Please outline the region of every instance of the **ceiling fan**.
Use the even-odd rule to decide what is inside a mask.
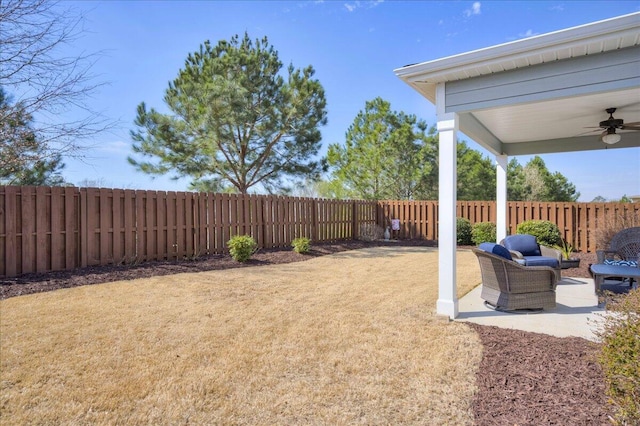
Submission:
[[[611,145],[621,141],[621,135],[616,133],[616,129],[623,130],[631,130],[640,131],[640,122],[629,123],[625,125],[623,120],[614,118],[613,115],[617,108],[609,108],[605,110],[609,115],[608,119],[600,122],[598,127],[605,130],[601,133],[601,138],[604,143]]]

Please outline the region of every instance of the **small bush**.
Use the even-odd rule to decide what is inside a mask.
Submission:
[[[292,245],[294,251],[298,253],[306,253],[310,250],[311,244],[311,240],[308,238],[304,237],[300,237],[293,240],[291,245]]]
[[[497,227],[495,223],[489,222],[480,222],[473,225],[472,230],[472,240],[473,244],[478,245],[484,242],[496,242],[496,232]]]
[[[257,244],[254,239],[250,236],[246,235],[239,235],[232,237],[227,243],[228,248],[229,246],[230,254],[233,259],[240,262],[244,262],[250,259],[250,258],[257,248]]]
[[[550,221],[532,220],[528,220],[518,224],[516,231],[517,234],[527,234],[534,235],[540,245],[551,247],[561,244],[562,240],[560,231],[556,224]]]
[[[471,237],[472,235],[472,226],[470,221],[466,218],[458,217],[456,220],[457,242],[458,245],[471,245],[472,241]]]
[[[607,310],[614,311],[602,317],[603,323],[600,330],[596,332],[602,341],[602,347],[598,360],[602,367],[604,372],[608,395],[616,408],[615,419],[618,425],[640,425],[640,289],[634,289],[628,294],[607,302]]]

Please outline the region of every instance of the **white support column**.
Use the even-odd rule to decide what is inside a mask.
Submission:
[[[457,170],[456,163],[457,151],[456,146],[457,142],[458,120],[457,113],[445,113],[445,83],[438,83],[436,94],[437,127],[439,134],[439,199],[438,218],[439,222],[438,231],[439,271],[439,296],[436,309],[438,314],[448,316],[453,320],[458,314],[458,306],[456,276],[456,228]]]
[[[497,215],[496,224],[497,228],[496,237],[498,243],[506,237],[507,229],[507,173],[508,159],[507,155],[496,155],[496,175],[497,179],[496,186],[496,217]]]

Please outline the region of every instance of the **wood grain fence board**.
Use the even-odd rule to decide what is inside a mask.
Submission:
[[[177,241],[176,218],[176,194],[173,190],[166,193],[166,244],[167,254],[169,259],[175,259],[177,255]]]
[[[16,276],[19,272],[17,262],[17,226],[16,222],[17,216],[17,187],[5,187],[4,211],[5,235],[4,253],[5,257],[5,275],[9,277]]]
[[[238,205],[237,207],[238,200],[238,196],[235,194],[229,194],[229,209],[228,219],[229,233],[230,237],[232,237],[240,234],[240,230],[238,228]]]
[[[113,257],[109,251],[109,247],[112,246],[112,238],[113,232],[112,219],[111,215],[113,210],[112,207],[113,192],[104,188],[99,189],[99,229],[98,233],[99,243],[99,253],[100,265],[105,265],[113,261]]]
[[[208,197],[206,193],[196,193],[198,207],[197,214],[198,219],[197,223],[198,241],[198,252],[202,255],[207,255],[211,254],[208,238],[208,218],[207,214],[208,202]]]
[[[215,222],[214,230],[215,228],[216,249],[216,253],[224,253],[225,243],[223,228],[224,228],[223,207],[223,200],[221,194],[215,194],[214,198],[215,212]]]
[[[135,191],[126,188],[123,193],[123,231],[124,251],[122,254],[122,261],[126,263],[137,262],[136,243],[135,214]]]
[[[35,252],[36,248],[34,239],[35,235],[35,217],[29,212],[34,212],[36,207],[34,201],[35,196],[34,191],[35,188],[31,186],[23,186],[21,189],[21,202],[20,207],[21,225],[21,243],[22,265],[22,273],[28,273],[35,272]]]
[[[296,209],[297,200],[294,198],[287,198],[288,206],[288,216],[287,221],[289,230],[289,234],[287,239],[283,243],[283,245],[288,246],[297,236],[297,226],[298,220],[295,213]]]
[[[187,215],[186,198],[185,193],[181,192],[176,192],[175,197],[175,220],[176,242],[176,257],[180,259],[184,257],[186,253],[186,248],[185,246],[187,237],[186,234],[186,213]]]
[[[324,204],[324,219],[325,219],[324,223],[326,235],[325,238],[326,241],[330,241],[334,239],[335,233],[335,227],[333,222],[334,212],[334,202],[331,200],[327,200]]]
[[[225,253],[228,249],[227,244],[231,236],[231,229],[230,225],[231,219],[230,202],[230,198],[229,194],[221,194],[220,203],[221,208],[222,226],[222,238],[223,246],[225,249]]]
[[[282,197],[276,196],[274,200],[274,235],[274,239],[273,243],[274,247],[279,247],[281,242],[284,238],[284,230],[282,226],[284,216],[283,207],[283,201]]]
[[[157,260],[167,260],[166,248],[165,227],[164,218],[166,206],[166,191],[155,191],[155,210],[152,214],[152,219],[154,224],[155,246],[155,255]]]
[[[161,196],[159,191],[147,191],[145,210],[146,237],[145,245],[148,259],[153,260],[159,260],[160,258],[158,244],[158,233],[157,212],[159,208],[160,198]]]
[[[176,235],[177,245],[176,256],[181,260],[186,254],[186,216],[187,212],[186,203],[186,194],[182,192],[176,192]]]
[[[273,245],[272,240],[273,228],[272,205],[272,200],[271,196],[265,196],[262,201],[262,211],[263,233],[263,243],[265,248],[271,248]]]
[[[188,214],[187,213],[186,233],[187,239],[186,243],[187,251],[187,256],[198,256],[196,239],[197,235],[196,230],[197,222],[196,218],[197,214],[197,207],[195,194],[192,192],[186,192],[186,202]]]
[[[111,250],[112,262],[116,264],[121,263],[124,257],[123,252],[123,231],[122,227],[123,205],[122,207],[123,199],[123,190],[119,189],[113,189],[112,192],[112,201],[111,199],[112,211],[111,217],[112,235],[111,240],[112,246]]]
[[[85,212],[87,228],[87,233],[85,242],[87,249],[87,266],[97,265],[99,258],[99,241],[96,234],[98,228],[99,212],[99,201],[97,194],[98,189],[92,188],[87,188],[87,209]]]
[[[248,235],[253,237],[251,226],[251,199],[249,194],[245,194],[240,197],[239,208],[239,215],[241,219],[241,231],[243,235]]]
[[[204,213],[206,217],[205,237],[207,242],[207,254],[210,255],[216,253],[216,246],[214,224],[215,219],[215,215],[214,194],[212,193],[207,195],[204,205]]]
[[[276,196],[274,201],[274,226],[275,224],[274,233],[274,247],[280,247],[281,243],[285,237],[285,231],[282,225],[284,222],[284,199],[280,196]]]
[[[145,239],[145,248],[146,260],[158,260],[157,239],[157,228],[155,220],[157,208],[157,191],[146,191],[144,202]]]
[[[255,207],[254,212],[256,224],[255,223],[254,231],[258,238],[257,237],[258,247],[264,247],[264,231],[263,233],[264,226],[263,217],[262,213],[264,208],[263,204],[264,204],[265,196],[255,196]]]
[[[51,250],[51,230],[50,226],[52,217],[50,207],[51,198],[47,187],[36,187],[35,196],[36,220],[35,228],[36,232],[35,256],[36,258],[36,272],[42,273],[50,270]]]
[[[589,214],[592,207],[592,205],[586,204],[580,213],[579,220],[583,223],[588,223]],[[587,236],[583,229],[579,229],[578,231],[579,235],[579,238],[581,242],[586,242],[587,240]]]
[[[158,260],[166,260],[169,258],[166,241],[167,241],[166,204],[167,195],[165,191],[157,191],[156,208],[154,218],[156,229],[156,255]]]
[[[64,233],[65,269],[70,270],[82,265],[83,252],[85,252],[84,247],[81,242],[81,225],[83,221],[81,218],[81,193],[77,188],[66,187],[64,190]]]
[[[63,187],[51,187],[50,207],[51,217],[51,257],[50,262],[52,271],[59,271],[65,269],[64,254],[64,242],[63,225],[65,216],[63,204],[64,202],[63,191]]]

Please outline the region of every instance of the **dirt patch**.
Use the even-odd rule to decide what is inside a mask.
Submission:
[[[521,425],[608,425],[607,415],[611,412],[606,400],[603,373],[595,361],[598,345],[579,338],[559,338],[551,336],[466,323],[478,333],[484,348],[483,359],[476,377],[479,390],[473,404],[476,425],[516,424]],[[369,242],[351,241],[332,244],[315,244],[309,254],[303,255],[289,250],[262,250],[246,263],[239,263],[227,256],[211,256],[193,261],[171,262],[153,262],[132,266],[112,266],[88,268],[45,274],[32,274],[0,281],[0,299],[63,288],[187,272],[195,272],[296,262],[337,252],[382,245],[407,245],[436,246],[432,241],[411,240],[399,242]],[[561,271],[564,277],[589,277],[589,264],[595,262],[595,254],[579,253],[580,267]]]

